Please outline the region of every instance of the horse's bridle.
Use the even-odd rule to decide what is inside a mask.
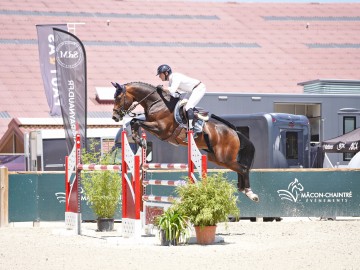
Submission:
[[[120,106],[119,109],[113,109],[113,112],[117,113],[120,117],[121,120],[127,113],[130,117],[134,117],[137,115],[141,115],[132,112],[139,104],[146,100],[146,99],[157,91],[157,89],[153,90],[152,92],[147,95],[142,99],[135,104],[133,103],[127,110],[123,109],[125,108],[126,101],[126,87],[125,87],[120,91],[119,91],[118,95],[116,95],[115,99],[116,101],[117,96],[123,93],[125,96],[124,95],[123,105]],[[117,87],[117,93],[119,89]]]

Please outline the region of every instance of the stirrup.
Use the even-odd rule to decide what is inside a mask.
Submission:
[[[259,198],[257,194],[253,193],[254,192],[250,189],[252,188],[245,188],[242,192],[250,199],[255,202],[259,202]]]

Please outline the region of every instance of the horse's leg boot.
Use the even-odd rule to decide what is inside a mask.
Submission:
[[[244,188],[246,189],[242,191],[245,195],[253,201],[255,202],[259,202],[259,198],[258,195],[252,192],[251,188]]]

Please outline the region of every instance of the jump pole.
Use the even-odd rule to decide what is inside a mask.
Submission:
[[[167,164],[167,163],[162,164],[160,163],[151,164],[146,163],[146,149],[142,148],[142,158],[143,162],[142,171],[142,181],[146,180],[146,169],[188,169],[188,179],[194,184],[197,180],[194,173],[196,168],[198,169],[200,178],[201,179],[205,178],[207,173],[207,157],[201,153],[197,146],[193,137],[193,131],[189,130],[188,133],[188,164],[180,163]],[[147,138],[145,133],[142,134],[142,139],[146,141]]]

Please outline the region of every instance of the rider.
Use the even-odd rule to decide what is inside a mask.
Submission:
[[[200,132],[200,130],[194,129],[194,122],[193,124],[194,117],[194,113],[193,108],[197,105],[204,95],[206,91],[206,86],[200,81],[196,79],[192,78],[180,73],[173,72],[170,66],[166,64],[158,66],[157,72],[157,76],[159,76],[162,81],[169,81],[169,87],[164,87],[160,85],[156,88],[161,89],[169,92],[174,97],[178,97],[182,94],[189,94],[188,100],[185,106],[185,109],[189,123],[188,128],[194,132],[194,138],[198,137],[197,136],[197,132]]]

